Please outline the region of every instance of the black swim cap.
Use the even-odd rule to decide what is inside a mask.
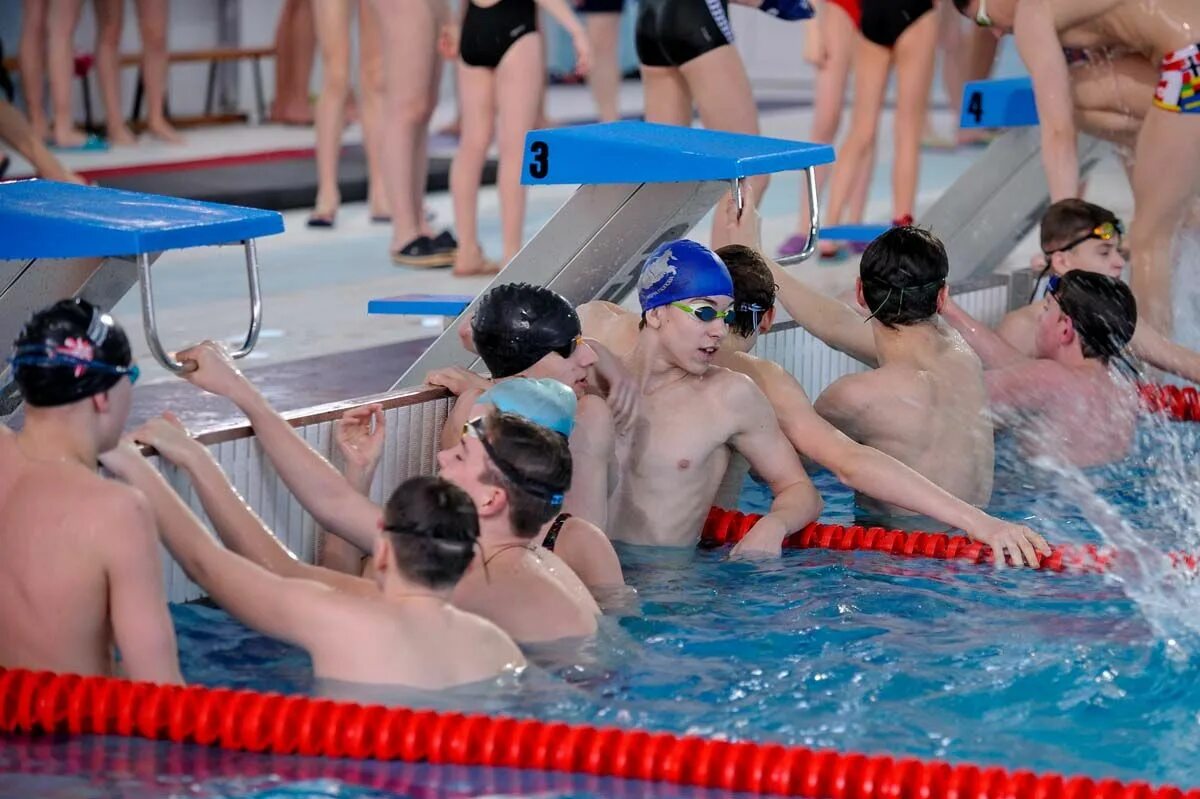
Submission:
[[[108,390],[130,371],[132,356],[127,335],[114,319],[86,300],[73,299],[61,301],[37,313],[26,323],[14,344],[11,359],[15,381],[25,402],[34,407],[52,407],[65,405]]]
[[[1070,319],[1080,337],[1084,356],[1099,358],[1104,361],[1117,357],[1132,369],[1123,352],[1133,336],[1137,321],[1136,303],[1131,290],[1124,282],[1105,275],[1073,269],[1064,275],[1049,292]]]
[[[575,341],[581,334],[581,323],[574,309],[566,299],[550,289],[525,283],[498,285],[481,298],[472,321],[472,330],[476,349],[494,378],[505,378],[522,372],[550,353],[558,351],[568,357]]]

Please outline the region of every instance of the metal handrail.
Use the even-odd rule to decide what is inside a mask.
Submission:
[[[156,360],[171,372],[178,374],[186,371],[187,367],[169,354],[162,345],[158,332],[153,295],[150,253],[142,253],[137,256],[138,272],[143,314],[143,327],[148,346]],[[232,354],[232,358],[243,358],[253,350],[260,333],[262,318],[262,300],[255,241],[251,239],[242,242],[245,255],[251,310],[250,326],[242,346]]]

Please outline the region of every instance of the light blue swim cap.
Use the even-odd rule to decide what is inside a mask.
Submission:
[[[515,377],[497,383],[479,397],[478,402],[492,404],[501,412],[514,414],[569,438],[574,426],[578,399],[573,390],[561,382],[546,378],[538,379]]]
[[[643,312],[674,302],[699,297],[734,296],[733,282],[725,265],[712,250],[694,241],[683,239],[662,244],[646,259],[638,280],[638,298]]]

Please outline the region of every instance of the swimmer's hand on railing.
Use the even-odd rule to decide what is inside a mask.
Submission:
[[[732,549],[729,556],[732,559],[759,559],[780,557],[782,553],[782,545],[789,532],[782,522],[768,514],[760,519]]]
[[[752,187],[748,181],[741,181],[741,188],[743,208],[739,217],[736,203],[731,192],[722,199],[721,209],[729,237],[729,243],[743,245],[762,254],[761,237],[761,218],[758,212]]]
[[[148,473],[157,476],[157,471],[142,454],[140,445],[129,434],[122,437],[118,445],[100,454],[99,461],[104,468],[114,476],[126,483],[135,484],[138,479],[145,479]]]
[[[1038,552],[1047,557],[1052,554],[1052,549],[1043,537],[1026,526],[1012,523],[990,517],[966,533],[971,538],[992,548],[994,562],[998,568],[1006,565],[1005,554],[1009,556],[1015,566],[1027,565],[1034,568],[1038,567],[1040,562]]]
[[[256,390],[235,365],[227,350],[220,344],[210,340],[176,353],[175,357],[187,367],[181,376],[189,382],[208,392],[229,398],[237,404],[239,393]]]
[[[595,353],[597,358],[593,368],[600,385],[596,387],[604,392],[605,400],[611,412],[616,430],[622,432],[627,430],[637,416],[640,397],[640,391],[636,380],[620,360],[606,347],[593,338],[585,340]]]
[[[377,403],[347,410],[334,425],[334,438],[345,465],[345,477],[358,491],[368,491],[383,452],[386,425],[382,405]]]
[[[433,370],[425,377],[425,384],[433,386],[444,387],[457,397],[472,389],[482,392],[488,390],[492,384],[488,379],[476,373],[462,367],[455,366]]]
[[[152,447],[163,458],[177,465],[185,467],[189,459],[201,454],[208,455],[208,450],[191,436],[189,432],[176,415],[166,411],[162,416],[150,419],[132,432],[131,436],[135,441]]]

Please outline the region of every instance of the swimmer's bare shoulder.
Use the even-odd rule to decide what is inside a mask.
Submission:
[[[999,324],[996,329],[997,334],[1010,345],[1028,357],[1035,357],[1036,349],[1035,341],[1037,318],[1039,311],[1039,306],[1035,304],[1022,307],[1006,314]]]
[[[590,589],[624,585],[625,581],[618,556],[609,538],[599,527],[580,517],[573,516],[564,523],[555,551]]]
[[[896,370],[884,366],[866,372],[843,376],[828,386],[812,405],[818,414],[850,437],[860,441],[872,435],[887,405],[895,405],[902,397],[920,392],[919,373],[911,370]]]

